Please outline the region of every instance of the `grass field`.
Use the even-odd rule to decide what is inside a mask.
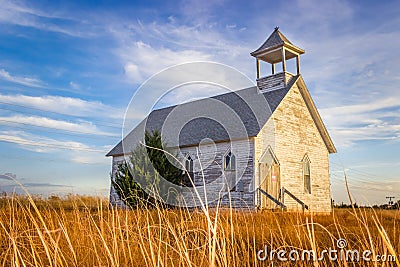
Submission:
[[[271,262],[278,266],[398,266],[400,242],[400,210],[347,209],[335,209],[331,215],[305,215],[301,213],[273,212],[243,212],[232,210],[189,211],[182,209],[119,210],[109,209],[107,201],[99,198],[70,196],[64,199],[55,198],[44,200],[27,197],[5,197],[0,200],[0,266],[271,266]],[[365,250],[371,250],[369,262],[362,259],[358,261],[346,261],[346,256],[341,260],[332,260],[325,254],[321,254],[323,250],[337,249],[337,241],[340,237],[348,241],[342,252],[357,250],[361,253]],[[272,259],[263,259],[265,245],[270,249],[287,251],[283,258],[292,250],[298,251],[301,257],[296,261],[280,261],[275,252]],[[317,256],[324,255],[323,260],[301,260],[302,250],[316,250]],[[372,260],[386,257],[386,262]],[[397,262],[393,260],[389,255],[397,255]],[[291,257],[297,258],[294,252]]]

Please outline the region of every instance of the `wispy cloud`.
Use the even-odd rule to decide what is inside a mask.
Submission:
[[[61,184],[55,184],[47,182],[32,182],[28,183],[23,183],[22,186],[27,187],[54,187],[61,188],[63,187],[68,188],[72,188],[72,186],[65,185]]]
[[[40,80],[35,78],[23,76],[16,76],[12,75],[7,71],[4,69],[0,69],[0,79],[6,80],[6,81],[30,87],[37,87],[41,88],[44,87],[44,83]]]
[[[39,153],[55,154],[60,153],[66,158],[73,162],[80,163],[99,163],[108,164],[108,160],[104,156],[111,148],[111,146],[92,146],[76,141],[55,139],[36,135],[21,131],[0,131],[0,141],[16,144],[21,148],[27,150]]]
[[[47,95],[43,96],[13,95],[0,94],[0,102],[25,106],[44,110],[52,112],[56,112],[74,116],[89,117],[119,118],[123,118],[124,110],[116,108],[97,101],[90,101],[78,98]]]
[[[58,150],[74,150],[79,151],[100,152],[104,151],[94,148],[90,147],[82,143],[73,141],[53,139],[51,138],[29,134],[25,132],[19,131],[0,131],[0,141],[3,141],[17,144],[24,148],[32,151],[45,153],[52,152]]]
[[[363,114],[367,112],[376,111],[394,107],[400,107],[400,99],[392,96],[387,98],[379,99],[375,99],[375,102],[361,103],[352,105],[348,105],[321,109],[321,111],[325,113],[325,116],[346,116],[356,114]],[[351,118],[346,117],[341,119],[341,121],[348,119],[350,123],[355,121]]]
[[[59,33],[75,37],[87,38],[96,35],[95,30],[88,30],[94,26],[93,25],[89,25],[73,16],[65,15],[65,12],[45,10],[42,8],[37,8],[31,4],[18,1],[18,2],[4,0],[0,0],[0,4],[2,7],[0,10],[0,23],[15,25],[39,29],[41,30]]]
[[[366,140],[391,140],[400,138],[400,116],[397,110],[400,109],[400,99],[392,96],[387,98],[377,99],[373,102],[335,107],[322,109],[320,110],[329,127],[336,142],[339,146],[349,146],[353,144],[357,141]]]
[[[13,116],[0,116],[0,125],[7,125],[11,123],[24,124],[38,127],[42,127],[64,131],[69,132],[74,132],[82,134],[87,134],[103,136],[119,136],[116,134],[102,131],[95,125],[91,122],[86,121],[74,122],[65,121],[61,120],[57,120],[45,117],[33,116],[29,116],[15,115]]]

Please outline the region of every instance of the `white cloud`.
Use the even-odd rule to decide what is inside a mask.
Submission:
[[[10,123],[16,123],[48,128],[67,131],[77,132],[84,134],[88,134],[104,136],[119,136],[112,133],[101,131],[97,126],[92,123],[87,121],[73,122],[51,119],[51,118],[35,116],[29,116],[15,115],[13,116],[6,116],[0,117],[0,124],[6,125]]]
[[[111,147],[109,147],[104,151],[106,152],[97,153],[93,153],[84,151],[77,153],[73,153],[71,156],[71,161],[76,163],[85,164],[100,164],[108,166],[110,163],[110,159],[105,157],[105,154],[106,153],[111,150]]]
[[[90,26],[77,18],[75,13],[74,17],[66,15],[58,10],[46,10],[42,8],[35,8],[30,2],[26,3],[19,1],[17,2],[4,0],[0,0],[0,6],[2,7],[0,10],[0,23],[35,28],[41,30],[60,33],[76,37],[91,37],[95,35],[97,31],[89,30]],[[62,25],[59,21],[63,21],[65,26],[59,26]]]
[[[135,84],[141,83],[145,79],[167,67],[182,63],[188,62],[199,61],[204,60],[202,61],[210,60],[210,56],[202,52],[194,50],[180,50],[176,51],[163,47],[157,48],[140,41],[120,49],[119,55],[125,63],[124,69],[128,79]]]
[[[376,99],[374,102],[366,103],[351,105],[337,107],[324,109],[325,112],[333,113],[336,115],[347,115],[356,113],[360,113],[377,110],[400,106],[400,102],[399,101],[400,99],[398,99],[394,97],[387,97],[389,98],[380,99]]]
[[[339,146],[349,146],[353,144],[357,141],[366,140],[385,140],[400,139],[400,124],[396,121],[400,121],[400,114],[389,110],[400,108],[400,100],[393,96],[376,100],[375,101],[366,103],[320,109],[320,111],[326,123],[329,128],[335,142]]]
[[[47,95],[43,96],[13,95],[0,94],[0,102],[25,106],[63,114],[75,116],[90,117],[123,118],[124,110],[122,109],[115,108],[97,101],[90,101],[77,98]]]
[[[143,81],[143,78],[140,71],[138,66],[137,65],[132,63],[133,62],[129,62],[124,66],[124,70],[126,75],[129,80],[135,82],[133,83],[137,83],[139,81]]]
[[[30,77],[18,76],[11,75],[10,73],[3,69],[0,69],[0,78],[7,81],[19,84],[26,86],[33,87],[42,87],[44,86],[43,82],[38,79]]]
[[[83,143],[69,140],[62,140],[30,134],[22,131],[0,131],[0,141],[16,144],[23,149],[39,153],[60,154],[65,158],[70,161],[78,163],[91,164],[96,163],[109,164],[109,160],[103,156],[112,148],[109,146],[103,146],[99,147],[87,145]]]
[[[80,85],[72,81],[71,80],[69,84],[71,88],[76,90],[81,88]]]
[[[363,127],[334,128],[330,131],[334,141],[339,148],[340,146],[344,147],[353,145],[356,141],[377,140],[400,140],[400,125],[395,125],[383,124],[381,125],[370,125]]]
[[[61,149],[65,149],[82,151],[101,152],[101,150],[95,149],[88,146],[82,143],[73,141],[62,140],[58,140],[46,137],[29,134],[25,132],[19,131],[0,131],[0,140],[3,141],[17,144],[24,148],[32,151],[45,153],[48,152],[52,152]]]

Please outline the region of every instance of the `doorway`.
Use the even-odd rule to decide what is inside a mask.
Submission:
[[[278,200],[279,199],[280,187],[281,183],[280,174],[280,166],[278,161],[271,148],[268,147],[262,156],[259,162],[259,188],[266,192],[274,198]],[[263,195],[259,195],[259,202],[260,208],[272,209],[276,207],[275,203]]]

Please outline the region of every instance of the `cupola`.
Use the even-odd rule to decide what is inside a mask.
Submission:
[[[269,90],[274,90],[282,88],[286,86],[291,78],[296,75],[300,75],[300,55],[304,54],[304,50],[294,45],[279,31],[279,27],[276,27],[273,32],[263,44],[258,49],[251,53],[252,56],[256,58],[257,76],[257,85],[261,91]],[[271,64],[271,74],[267,74],[263,76],[260,72],[260,62],[262,61]],[[290,73],[287,70],[286,61],[294,58],[296,59],[296,74]],[[276,73],[276,64],[282,63],[282,72]]]

